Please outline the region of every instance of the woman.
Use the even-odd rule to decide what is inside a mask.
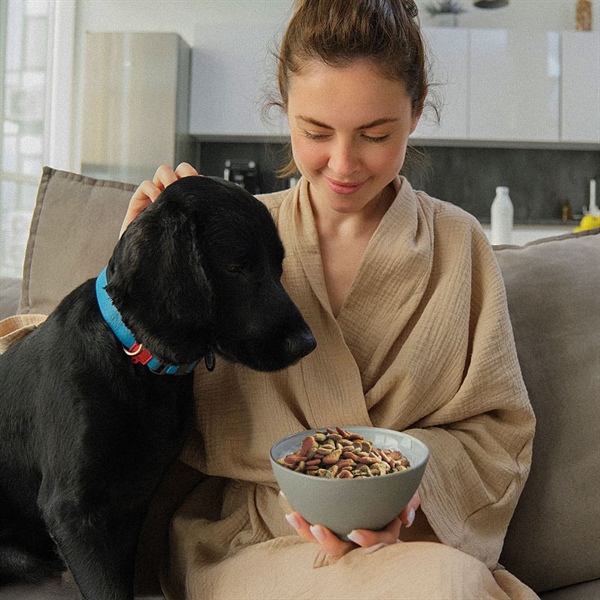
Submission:
[[[408,138],[417,125],[427,94],[426,63],[413,0],[306,0],[298,3],[282,44],[279,65],[280,104],[289,119],[293,157],[288,173],[296,169],[303,175],[295,189],[262,197],[276,222],[286,250],[283,281],[317,337],[318,349],[289,370],[273,374],[256,373],[220,360],[215,373],[196,376],[198,425],[182,459],[207,477],[185,500],[172,521],[169,567],[162,580],[167,598],[314,598],[322,596],[388,598],[536,598],[533,592],[497,565],[503,537],[529,470],[534,419],[518,366],[500,273],[490,248],[476,220],[457,208],[416,191],[398,174],[404,162]],[[354,531],[348,543],[318,524],[310,525],[280,499],[269,464],[269,448],[277,439],[300,430],[327,425],[372,425],[406,431],[426,442],[432,455],[420,489],[403,513],[383,531]],[[152,182],[143,183],[132,198],[126,224],[176,178],[197,173],[185,163],[175,171],[161,166]]]

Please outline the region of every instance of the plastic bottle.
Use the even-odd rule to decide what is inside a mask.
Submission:
[[[509,187],[500,186],[496,188],[496,195],[491,207],[491,229],[490,240],[493,245],[508,244],[512,244],[512,233],[514,209],[509,194]]]

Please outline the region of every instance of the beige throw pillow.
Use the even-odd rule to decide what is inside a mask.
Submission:
[[[24,264],[22,289],[19,313],[49,314],[68,293],[89,278],[97,276],[106,264],[118,239],[120,229],[128,203],[136,187],[130,184],[95,179],[76,174],[44,167],[31,226]]]

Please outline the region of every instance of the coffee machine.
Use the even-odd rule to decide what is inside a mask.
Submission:
[[[226,159],[223,173],[223,178],[240,186],[252,194],[260,193],[259,184],[259,172],[257,164],[254,160],[240,159]]]

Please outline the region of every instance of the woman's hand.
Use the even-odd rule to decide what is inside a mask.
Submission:
[[[198,172],[190,164],[183,162],[174,171],[172,167],[165,165],[161,165],[157,170],[152,180],[147,180],[142,183],[134,193],[129,203],[128,208],[121,229],[121,236],[129,224],[148,206],[157,199],[161,192],[169,185],[175,181],[184,177],[191,176],[197,176]]]
[[[420,498],[418,490],[400,515],[396,518],[384,529],[380,531],[373,531],[360,529],[352,531],[348,536],[352,542],[342,540],[329,530],[321,525],[311,525],[296,512],[285,515],[287,520],[303,539],[320,545],[323,551],[332,559],[338,559],[357,547],[369,548],[371,553],[385,546],[398,543],[401,526],[410,527],[414,520],[416,511],[420,505]]]

